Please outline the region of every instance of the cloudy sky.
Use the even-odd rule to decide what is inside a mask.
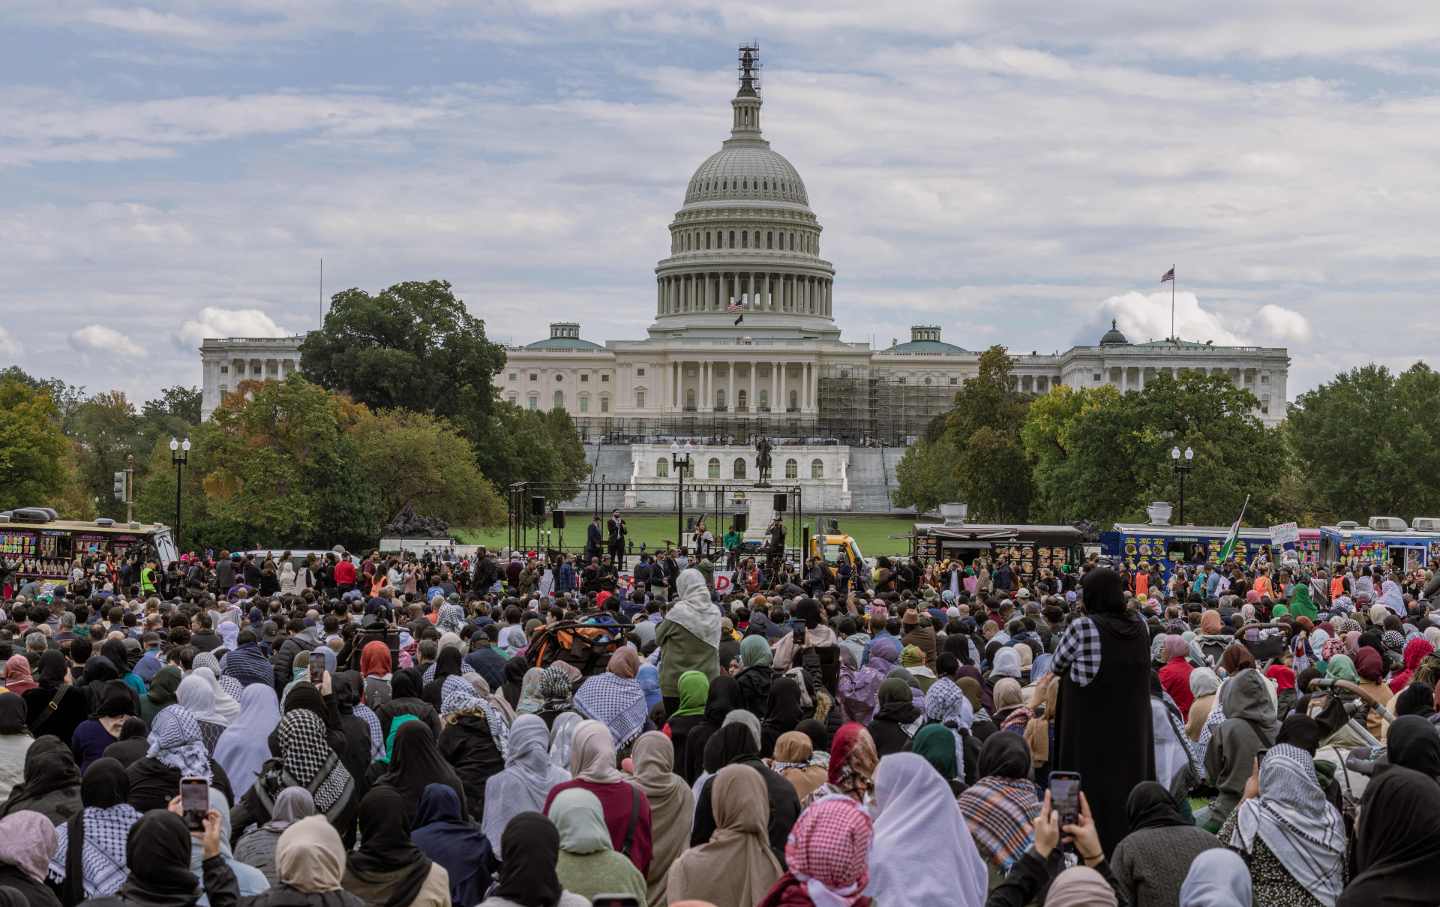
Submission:
[[[1048,352],[1095,339],[1113,316],[1134,340],[1167,334],[1170,296],[1157,279],[1176,264],[1180,333],[1190,339],[1289,346],[1292,395],[1367,360],[1402,367],[1440,348],[1440,322],[1429,316],[1438,276],[1434,237],[1440,230],[1440,5],[1403,0],[1223,0],[1179,5],[1136,0],[890,0],[728,0],[33,0],[6,0],[0,21],[0,362],[142,399],[169,383],[199,384],[200,337],[294,333],[318,322],[322,257],[326,293],[411,279],[447,278],[496,339],[520,343],[543,337],[548,320],[579,320],[591,340],[641,338],[653,312],[653,270],[691,171],[728,134],[736,43],[758,39],[763,52],[766,137],[799,168],[824,228],[823,252],[836,265],[835,314],[848,339],[887,344],[914,323],[939,322],[952,343]]]

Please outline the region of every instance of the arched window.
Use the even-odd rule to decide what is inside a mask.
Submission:
[[[563,409],[565,404],[564,401],[564,392],[561,390],[554,391],[553,408],[558,409]]]
[[[635,405],[637,409],[645,409],[646,395],[645,389],[641,388],[635,390]]]
[[[824,465],[822,460],[817,458],[813,460],[810,466],[811,479],[824,479]]]
[[[706,231],[705,235],[705,239],[704,246],[707,251],[711,248],[712,236],[711,232]]]
[[[716,388],[715,406],[716,410],[721,412],[726,411],[726,407],[727,401],[725,388]]]
[[[712,458],[708,459],[707,468],[707,478],[712,479],[720,479],[720,462],[718,458]]]
[[[788,391],[789,397],[787,411],[796,412],[799,410],[798,399],[798,391],[793,389]]]
[[[766,231],[766,249],[773,249],[774,247],[773,237],[774,237],[773,231]]]
[[[538,410],[538,394],[529,394],[527,401],[527,406],[529,410],[534,411]]]
[[[694,388],[687,388],[685,392],[685,410],[692,412],[696,410],[696,393]]]
[[[590,398],[588,394],[581,394],[578,398],[578,407],[580,413],[589,413],[589,408]]]
[[[656,461],[656,476],[660,478],[667,478],[669,475],[669,470],[670,464],[668,458],[662,457]]]
[[[609,413],[610,409],[610,399],[608,395],[601,395],[599,400],[600,404],[600,411],[602,414]]]
[[[757,391],[757,401],[758,411],[768,411],[768,390],[763,388]]]
[[[732,229],[729,233],[729,242],[728,246],[733,249],[735,246],[735,233]]]
[[[741,236],[741,248],[748,248],[748,232],[742,231]]]
[[[798,461],[792,458],[786,460],[785,465],[785,479],[794,479],[798,478]]]
[[[748,403],[748,392],[744,389],[737,390],[737,411],[742,412],[747,411]]]
[[[746,478],[747,470],[747,464],[745,458],[736,458],[733,463],[733,478],[742,479]]]

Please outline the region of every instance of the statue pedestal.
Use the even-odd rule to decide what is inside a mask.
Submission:
[[[774,516],[774,507],[773,494],[769,488],[762,489],[757,487],[754,492],[748,494],[746,502],[748,506],[747,529],[743,537],[747,539],[764,539],[771,521]]]

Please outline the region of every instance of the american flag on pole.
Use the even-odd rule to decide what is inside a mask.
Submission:
[[[1162,277],[1160,281],[1162,284],[1166,282],[1171,282],[1175,280],[1175,270],[1172,266]]]
[[[733,324],[738,326],[743,320],[745,308],[743,304],[737,302],[733,302],[727,305],[727,313],[739,313],[736,319]]]

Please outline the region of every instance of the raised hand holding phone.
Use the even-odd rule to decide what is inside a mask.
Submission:
[[[1062,826],[1062,830],[1074,844],[1076,853],[1087,866],[1094,866],[1104,858],[1104,854],[1086,796],[1080,792],[1080,811],[1075,823]]]
[[[1052,809],[1051,792],[1046,791],[1040,813],[1034,824],[1034,846],[1036,853],[1042,860],[1046,860],[1059,844],[1060,838],[1060,814]]]

